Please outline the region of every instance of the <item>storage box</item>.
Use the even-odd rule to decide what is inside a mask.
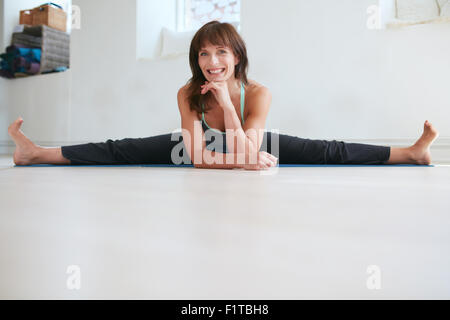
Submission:
[[[51,72],[59,68],[70,68],[70,34],[51,28],[45,25],[39,25],[37,26],[26,26],[22,32],[18,33],[13,33],[11,45],[23,45],[27,47],[38,47],[42,49],[40,67],[40,73]]]
[[[46,25],[50,27],[61,31],[66,32],[67,18],[67,14],[60,7],[56,7],[52,4],[46,4],[41,6],[40,6],[33,9],[20,11],[20,24],[30,25],[34,26],[39,25]]]
[[[25,25],[32,25],[33,23],[33,21],[32,10],[24,10],[20,11],[20,24]]]

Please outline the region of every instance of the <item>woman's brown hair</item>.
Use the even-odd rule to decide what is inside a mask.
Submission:
[[[235,67],[234,73],[236,79],[240,79],[246,86],[248,82],[247,78],[248,64],[247,52],[245,43],[233,25],[228,23],[222,23],[218,21],[211,21],[200,28],[194,36],[191,42],[189,56],[190,67],[192,72],[192,77],[188,82],[187,93],[190,109],[202,113],[202,104],[207,100],[209,100],[212,93],[210,92],[204,95],[201,94],[201,86],[205,83],[206,79],[203,74],[198,62],[199,52],[207,42],[213,45],[220,45],[228,47],[232,50],[234,55],[239,58],[239,62]],[[209,110],[209,107],[205,107],[205,112]]]

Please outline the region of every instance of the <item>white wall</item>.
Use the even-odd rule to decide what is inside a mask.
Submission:
[[[448,83],[450,47],[450,24],[416,26],[401,30],[368,30],[366,26],[366,8],[376,0],[294,0],[277,2],[277,7],[269,0],[242,0],[242,20],[241,31],[247,43],[250,59],[250,77],[269,87],[273,94],[273,102],[267,125],[282,132],[309,138],[326,139],[373,139],[377,141],[392,139],[392,143],[413,140],[420,135],[425,118],[432,121],[442,133],[439,141],[447,143],[450,136],[448,97]],[[140,137],[166,133],[180,127],[176,96],[177,90],[191,77],[187,56],[169,60],[136,61],[136,0],[74,0],[73,4],[80,6],[82,14],[81,30],[73,30],[71,68],[70,72],[9,81],[9,102],[6,107],[8,122],[20,115],[25,118],[24,131],[32,140],[53,145],[105,140],[109,138]],[[11,145],[6,134],[2,131],[0,140]]]
[[[2,46],[3,48],[5,28],[4,27],[4,14],[3,16],[4,8],[4,0],[0,0],[0,43]]]
[[[0,126],[1,130],[0,135],[0,153],[8,151],[7,145],[11,144],[7,140],[7,130],[9,117],[8,116],[8,92],[7,90],[8,80],[0,78]]]
[[[305,136],[329,138],[413,138],[417,136],[425,119],[432,121],[441,130],[441,136],[450,137],[448,97],[450,42],[446,41],[450,35],[450,24],[418,26],[400,30],[368,30],[366,26],[366,8],[377,2],[373,0],[334,0],[283,1],[284,5],[273,7],[270,0],[243,1],[242,29],[250,52],[252,76],[265,82],[274,92],[274,103],[271,115],[271,124],[288,132]],[[253,14],[255,5],[259,7],[258,14]]]
[[[161,51],[162,43],[162,36],[161,32],[162,26],[172,30],[176,30],[176,11],[177,9],[176,0],[165,0],[161,6],[161,1],[136,0],[136,9],[137,31],[136,39],[137,41],[137,59],[150,58],[152,59],[157,58]]]
[[[8,95],[7,87],[8,81],[0,77],[0,128],[3,130],[0,130],[0,152],[6,151],[5,147],[1,147],[6,144],[10,144],[6,140],[6,129],[8,125],[8,119],[7,112],[8,100],[7,93]],[[4,38],[4,18],[3,14],[4,10],[4,0],[0,0],[0,44],[3,48]]]

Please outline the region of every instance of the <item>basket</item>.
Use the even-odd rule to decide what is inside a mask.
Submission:
[[[25,10],[20,11],[20,24],[35,26],[38,25],[45,25],[50,27],[61,31],[66,32],[67,20],[67,15],[60,6],[52,3],[47,3],[33,9]]]
[[[45,25],[40,25],[36,26],[25,26],[23,31],[20,33],[13,33],[11,45],[23,45],[29,47],[38,47],[42,49],[40,68],[39,73],[45,73],[53,71],[60,68],[70,68],[70,36],[69,34],[49,27]]]

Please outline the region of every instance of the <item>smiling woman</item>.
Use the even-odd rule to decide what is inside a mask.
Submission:
[[[236,87],[239,89],[238,81],[248,86],[247,74],[248,70],[248,61],[245,43],[234,27],[231,24],[214,21],[207,24],[197,31],[191,42],[189,57],[189,61],[192,75],[187,88],[188,94],[188,98],[191,110],[195,110],[199,113],[203,111],[201,106],[206,100],[211,100],[211,94],[204,95],[200,93],[201,86],[207,81],[218,81],[228,79],[227,83],[231,88]],[[211,71],[216,71],[224,68],[224,73],[212,74]],[[205,111],[209,111],[211,108],[207,107]]]
[[[135,139],[109,140],[103,143],[93,143],[57,148],[45,148],[35,145],[19,130],[24,120],[20,118],[11,124],[8,131],[16,146],[14,161],[16,165],[47,164],[172,164],[176,165],[181,164],[179,150],[183,152],[184,163],[193,163],[196,168],[241,168],[249,170],[261,170],[276,166],[278,159],[280,164],[431,164],[430,144],[438,137],[438,131],[426,120],[423,133],[414,145],[406,148],[397,148],[339,141],[313,140],[280,134],[268,134],[264,129],[272,98],[269,89],[253,80],[247,79],[248,60],[245,43],[231,24],[212,21],[200,28],[191,41],[189,56],[192,78],[178,92],[177,96],[182,128],[182,141],[170,134]]]

